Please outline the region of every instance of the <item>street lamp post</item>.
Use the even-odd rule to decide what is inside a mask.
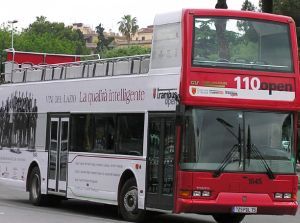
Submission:
[[[13,21],[8,21],[9,24],[11,24],[11,49],[14,50],[13,41],[14,40],[13,37],[14,32],[13,25],[19,21],[15,20],[11,20]]]

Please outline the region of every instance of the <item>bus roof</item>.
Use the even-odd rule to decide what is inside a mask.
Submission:
[[[288,16],[286,16],[274,14],[260,12],[246,11],[238,10],[218,9],[183,9],[183,13],[186,14],[204,15],[207,16],[214,16],[235,17],[240,17],[258,19],[262,19],[267,20],[287,23],[292,22],[294,22],[292,18]]]

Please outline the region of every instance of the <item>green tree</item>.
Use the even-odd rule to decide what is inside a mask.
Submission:
[[[23,30],[21,34],[15,38],[15,50],[38,52],[56,53],[73,54],[86,54],[90,53],[90,50],[86,48],[85,43],[84,36],[80,30],[72,30],[72,27],[68,27],[63,24],[65,23],[51,22],[47,21],[46,17],[42,16],[36,18],[36,21],[30,24],[28,28]]]
[[[110,50],[105,51],[104,55],[102,56],[105,58],[121,57],[126,56],[140,55],[145,54],[149,54],[151,50],[152,49],[144,47],[136,46],[129,46],[131,47],[118,48]]]
[[[273,8],[273,13],[285,15],[293,17],[296,22],[297,26],[298,26],[297,30],[298,38],[298,44],[300,41],[300,12],[300,1],[298,0],[271,0],[273,1],[267,0],[260,0],[259,5],[262,11],[265,9]],[[270,4],[274,3],[273,4],[273,5]]]
[[[135,35],[137,33],[139,26],[137,24],[137,18],[135,17],[131,18],[133,17],[130,15],[124,15],[122,18],[122,20],[118,22],[119,26],[119,31],[125,36],[129,46],[131,38],[131,37]]]
[[[295,20],[298,27],[297,29],[298,41],[298,45],[300,42],[300,1],[298,0],[273,0],[273,9],[274,13],[279,14],[290,16]]]
[[[105,28],[103,27],[101,23],[96,27],[96,32],[98,35],[98,40],[99,40],[97,44],[97,49],[96,47],[97,52],[100,52],[100,54],[103,54],[104,51],[109,49],[109,45],[114,41],[114,37],[105,37],[104,32]]]
[[[228,60],[229,58],[229,49],[228,42],[225,36],[226,25],[227,21],[224,19],[222,20],[216,20],[215,24],[217,37],[218,41],[217,40],[219,52],[219,58]],[[216,5],[215,6],[216,9],[227,9],[228,7],[226,1],[227,0],[218,0]]]
[[[259,11],[270,13],[272,13],[273,4],[273,0],[259,0],[259,9],[260,7]]]
[[[257,34],[255,30],[253,29],[252,24],[247,21],[243,21],[241,20],[237,22],[237,26],[239,31],[243,31],[245,34],[244,33],[245,38],[251,41],[255,41],[257,38]],[[250,1],[249,0],[245,0],[242,5],[242,6],[241,10],[248,11],[256,11],[257,9],[254,4]]]
[[[242,6],[241,10],[248,11],[256,11],[256,7],[255,6],[251,1],[247,0],[245,0],[242,5]]]
[[[267,0],[260,0],[259,3],[260,10],[267,9],[267,10],[273,8],[273,13],[277,14],[281,14],[286,15],[287,12],[298,12],[299,14],[300,8],[300,1],[298,0],[271,0],[273,1]],[[273,6],[272,4],[273,2]]]
[[[194,53],[195,57],[203,58],[208,59],[212,59],[211,56],[211,52],[215,52],[218,50],[216,44],[216,32],[210,28],[212,27],[210,26],[214,25],[214,21],[212,20],[204,20],[200,21],[195,21],[195,44]],[[217,55],[216,58],[214,59],[218,59]]]
[[[3,63],[6,59],[6,52],[4,50],[10,47],[11,41],[11,31],[10,33],[9,28],[3,25],[1,26],[0,27],[0,74],[4,72],[4,67]],[[0,76],[0,85],[3,81],[3,78],[4,77]]]
[[[215,6],[216,9],[219,9],[217,8],[222,9],[227,9],[228,8],[226,0],[217,0],[217,2]]]
[[[284,14],[292,12],[297,12],[299,15],[300,9],[300,1],[298,0],[273,0],[273,12],[277,14]]]

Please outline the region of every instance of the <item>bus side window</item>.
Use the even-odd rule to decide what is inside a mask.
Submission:
[[[143,146],[144,118],[144,114],[125,114],[127,115],[122,115],[118,116],[118,153],[122,154],[131,155],[142,156]]]
[[[116,120],[115,116],[100,115],[96,115],[95,118],[95,127],[94,148],[93,152],[114,153],[115,151],[115,144]]]
[[[70,149],[71,151],[80,152],[90,152],[92,148],[92,141],[93,133],[92,135],[93,120],[93,116],[89,114],[79,114],[77,115],[72,115],[71,118],[71,138],[70,142],[71,144]]]

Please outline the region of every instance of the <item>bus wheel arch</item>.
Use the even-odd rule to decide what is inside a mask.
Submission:
[[[121,215],[123,219],[132,222],[138,222],[143,220],[144,216],[144,211],[138,209],[138,191],[136,178],[134,174],[131,170],[126,170],[122,175],[119,183],[118,190],[118,210]]]
[[[124,171],[120,179],[118,187],[118,202],[119,204],[120,194],[121,190],[124,185],[126,182],[127,181],[131,178],[132,178],[136,179],[134,173],[130,170],[128,169]]]

